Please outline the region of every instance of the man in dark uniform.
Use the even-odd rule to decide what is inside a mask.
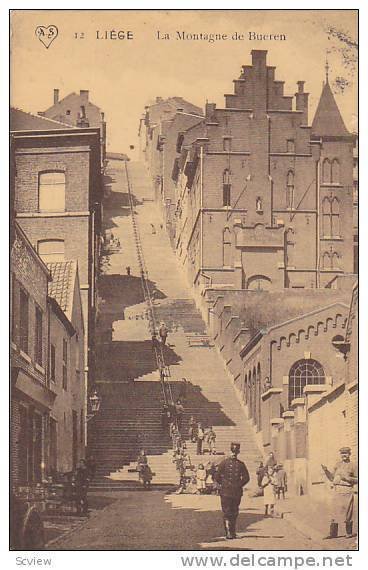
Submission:
[[[236,521],[239,511],[239,507],[243,493],[243,487],[249,482],[250,478],[246,465],[241,461],[237,457],[240,451],[240,443],[231,443],[231,456],[220,463],[215,476],[215,480],[219,483],[220,487],[221,506],[223,512],[225,535],[227,539],[232,539],[236,538]]]

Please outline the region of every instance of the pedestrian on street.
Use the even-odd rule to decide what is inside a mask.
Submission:
[[[282,499],[285,499],[285,493],[287,490],[287,475],[285,469],[284,469],[282,464],[278,464],[276,468],[275,474],[276,484],[276,490],[275,488],[277,500],[278,499],[279,501],[282,495]]]
[[[156,335],[156,333],[153,333],[151,338],[152,344],[152,350],[155,352],[159,350],[160,345]]]
[[[207,474],[203,464],[199,464],[197,469],[196,472],[197,490],[199,494],[204,494],[204,493],[206,489],[206,482]]]
[[[166,343],[167,338],[168,334],[168,330],[164,322],[162,322],[160,323],[159,334],[160,338],[163,345],[167,344]]]
[[[156,234],[156,230],[154,225],[153,223],[149,224],[151,225],[151,232],[154,236]]]
[[[184,408],[180,400],[181,399],[178,399],[175,405],[175,410],[177,422],[177,426],[180,431],[182,429],[182,425],[184,410]]]
[[[153,475],[152,471],[150,467],[147,462],[147,464],[142,465],[139,475],[139,478],[141,481],[145,490],[149,490],[151,487],[151,483],[153,476]]]
[[[338,538],[338,526],[340,522],[345,522],[346,537],[351,538],[353,534],[354,491],[354,487],[358,482],[358,474],[356,465],[351,460],[351,447],[342,447],[340,450],[340,460],[330,472],[323,463],[321,466],[327,478],[332,484],[332,516],[330,524],[330,530],[329,534],[326,538]]]
[[[96,463],[95,459],[93,455],[91,455],[87,458],[86,465],[87,465],[89,481],[91,481],[94,479],[96,470]]]
[[[148,463],[148,461],[145,450],[143,448],[137,458],[137,470],[140,478],[141,473],[144,469],[144,468]]]
[[[182,400],[181,401],[181,402],[185,402],[187,397],[187,392],[188,382],[186,378],[184,376],[182,379],[182,384],[181,384],[178,396],[178,399]]]
[[[206,435],[206,439],[208,444],[209,449],[209,453],[212,455],[216,455],[216,434],[214,431],[212,426],[210,426],[207,431]]]
[[[126,272],[127,276],[130,276],[131,274],[131,267],[129,266],[126,267]]]
[[[86,516],[88,513],[88,501],[87,494],[89,485],[89,481],[87,465],[85,460],[81,459],[77,468],[75,472],[74,479],[75,486],[76,504],[77,514]]]
[[[170,420],[170,414],[168,406],[165,403],[164,405],[161,412],[161,424],[163,431],[165,431],[166,432],[169,426]]]
[[[189,424],[189,437],[192,443],[196,442],[197,432],[197,423],[193,415],[190,417]]]
[[[263,489],[264,495],[265,516],[269,515],[272,517],[274,513],[275,497],[275,490],[277,483],[275,476],[275,471],[272,466],[268,466],[264,474],[261,485]]]
[[[197,451],[197,455],[202,455],[203,451],[204,431],[201,423],[198,423],[197,426],[197,432],[196,436],[197,448],[196,453]]]
[[[231,455],[220,463],[214,477],[217,482],[220,486],[220,493],[226,539],[232,539],[236,538],[236,522],[239,511],[239,507],[243,493],[243,487],[249,482],[250,478],[249,473],[245,464],[237,458],[240,451],[240,443],[231,442]]]
[[[265,469],[263,462],[260,462],[259,466],[256,471],[257,480],[257,484],[260,489],[262,488],[262,480],[264,475]]]
[[[270,466],[274,468],[277,464],[277,461],[275,457],[273,452],[269,452],[269,454],[266,460],[265,464],[265,468],[269,467]]]

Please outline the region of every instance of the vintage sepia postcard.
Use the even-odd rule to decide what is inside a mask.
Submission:
[[[17,9],[10,12],[10,519],[11,551],[228,551],[219,565],[257,565],[257,551],[315,551],[341,551],[331,565],[347,565],[358,544],[358,10],[257,10],[171,10]],[[188,552],[175,565],[196,567],[208,565]]]

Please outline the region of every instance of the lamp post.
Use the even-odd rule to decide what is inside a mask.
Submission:
[[[86,420],[87,422],[95,416],[98,412],[100,408],[101,402],[101,398],[98,394],[96,388],[91,395],[90,394],[89,399],[90,413],[87,413]]]

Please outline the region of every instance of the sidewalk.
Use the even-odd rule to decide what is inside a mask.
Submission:
[[[326,540],[324,538],[329,534],[330,518],[328,509],[322,504],[312,500],[310,496],[305,495],[303,496],[294,496],[288,497],[284,500],[277,501],[275,508],[275,512],[280,516],[286,520],[302,534],[320,544],[321,549],[326,550],[355,550],[357,547],[357,537],[349,538],[345,538],[345,525],[339,525],[339,538]],[[356,532],[356,526],[354,520],[354,536]]]

